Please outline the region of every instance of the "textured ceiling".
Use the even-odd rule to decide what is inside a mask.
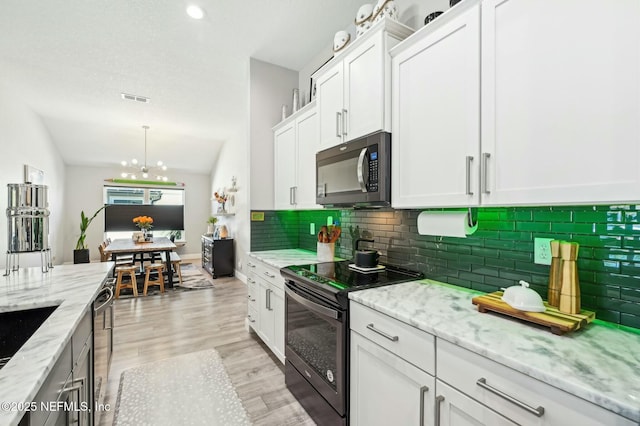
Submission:
[[[188,2],[177,0],[1,0],[0,5],[0,74],[3,80],[20,93],[22,99],[40,115],[65,162],[72,165],[112,165],[126,159],[144,157],[144,132],[140,126],[148,124],[148,163],[161,159],[173,169],[209,173],[222,144],[227,140],[240,141],[246,135],[249,56],[295,70],[300,70],[331,42],[335,31],[349,26],[362,0],[245,0],[235,1],[201,0],[193,2],[205,8],[205,18],[197,22],[184,13]],[[150,104],[124,101],[119,97],[121,92],[151,97]]]

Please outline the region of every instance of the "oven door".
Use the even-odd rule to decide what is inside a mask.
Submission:
[[[347,349],[346,345],[347,327],[346,312],[287,282],[285,290],[286,296],[286,337],[285,353],[286,359],[334,409],[340,416],[344,416],[346,412]]]

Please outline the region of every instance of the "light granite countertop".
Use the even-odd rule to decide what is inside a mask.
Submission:
[[[0,371],[0,425],[17,425],[24,413],[5,403],[23,403],[32,401],[69,341],[78,324],[100,290],[103,281],[113,266],[111,262],[56,266],[47,273],[43,273],[39,267],[19,269],[6,277],[0,277],[0,312],[30,309],[49,306],[59,306],[42,325]]]
[[[283,249],[279,250],[259,251],[253,252],[249,252],[248,255],[267,264],[277,268],[280,268],[292,265],[299,265],[320,263],[321,261],[317,259],[317,253],[312,251],[301,249]],[[336,256],[335,261],[345,260],[337,257]]]
[[[478,354],[635,421],[640,423],[640,335],[597,324],[591,324],[583,330],[562,336],[493,314],[479,313],[470,300],[477,294],[431,280],[424,280],[349,293],[350,300],[355,301]]]

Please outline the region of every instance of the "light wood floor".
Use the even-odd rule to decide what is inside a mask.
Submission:
[[[114,349],[106,397],[106,402],[111,404],[112,409],[103,416],[100,426],[108,426],[112,424],[120,376],[123,370],[142,364],[183,354],[212,348],[218,351],[236,391],[253,423],[257,425],[315,425],[285,386],[283,367],[256,335],[245,330],[245,318],[247,314],[247,289],[242,282],[233,278],[221,278],[212,281],[216,288],[210,289],[176,292],[169,290],[163,295],[115,300],[115,310]]]

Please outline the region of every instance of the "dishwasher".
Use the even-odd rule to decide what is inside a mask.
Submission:
[[[115,278],[107,278],[103,283],[103,285],[94,302],[94,396],[95,400],[94,413],[94,424],[99,425],[101,414],[105,412],[104,403],[113,347],[114,309],[113,305]]]

